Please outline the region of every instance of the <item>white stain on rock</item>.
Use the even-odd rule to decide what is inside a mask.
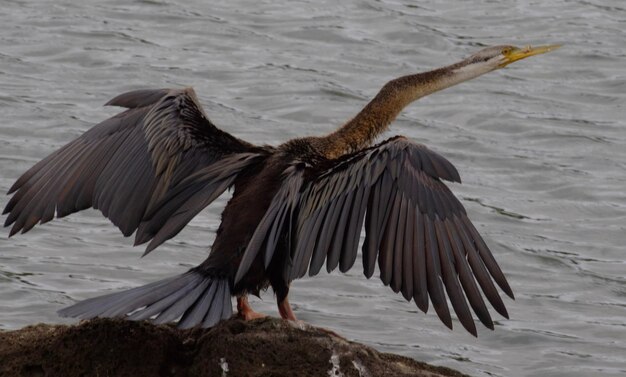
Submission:
[[[352,363],[354,367],[357,371],[359,373],[359,377],[371,377],[371,375],[366,368],[359,359],[354,359],[352,362]]]
[[[228,362],[227,364],[225,357],[221,357],[220,360],[219,364],[222,370],[222,377],[227,377],[227,374],[229,370]]]
[[[333,353],[330,359],[330,362],[332,365],[331,369],[328,372],[328,376],[333,377],[344,377],[344,374],[341,372],[340,367],[340,360],[339,355],[337,355],[333,350]]]

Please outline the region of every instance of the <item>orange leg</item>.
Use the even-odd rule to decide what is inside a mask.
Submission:
[[[294,321],[296,321],[296,318],[294,314],[290,305],[287,297],[285,297],[282,301],[278,301],[278,308],[280,315],[283,319]]]
[[[267,316],[261,313],[255,312],[249,305],[247,296],[241,296],[237,298],[237,304],[238,316],[242,318],[247,321],[255,319],[264,318]]]

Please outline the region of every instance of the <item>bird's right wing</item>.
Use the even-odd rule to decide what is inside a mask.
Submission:
[[[284,172],[283,182],[248,245],[236,275],[235,283],[241,278],[259,253],[263,255],[266,268],[271,264],[279,245],[287,245],[291,258],[284,264],[284,276],[287,282],[308,274],[316,275],[325,263],[329,272],[337,268],[344,272],[352,267],[356,259],[361,230],[365,228],[365,239],[362,250],[363,266],[366,277],[371,277],[378,261],[381,281],[409,300],[414,299],[420,310],[427,311],[429,296],[440,319],[451,329],[452,323],[446,299],[446,292],[463,326],[476,336],[476,330],[466,298],[483,324],[493,329],[493,324],[478,287],[497,311],[506,317],[506,309],[493,283],[492,279],[512,298],[512,291],[489,249],[468,218],[464,207],[441,180],[460,182],[458,172],[445,158],[423,146],[398,137],[341,159],[330,161],[331,166],[320,172],[302,162],[296,162]]]
[[[13,225],[10,236],[19,231],[26,232],[39,222],[44,223],[56,216],[61,217],[91,207],[98,209],[128,236],[137,230],[136,244],[153,239],[148,251],[175,235],[203,208],[217,197],[232,184],[240,172],[265,157],[264,150],[238,139],[214,126],[206,116],[197,100],[193,88],[182,89],[140,90],[122,94],[106,104],[125,107],[127,110],[95,126],[76,139],[42,160],[21,176],[8,191],[14,194],[2,212],[8,215],[4,226]]]

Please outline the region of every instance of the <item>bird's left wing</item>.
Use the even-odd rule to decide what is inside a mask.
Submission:
[[[193,217],[233,184],[238,174],[264,158],[264,149],[240,140],[216,127],[206,116],[192,88],[179,89],[138,90],[119,95],[107,104],[128,109],[98,124],[36,164],[20,177],[8,192],[13,195],[2,212],[7,215],[5,226],[12,226],[10,236],[20,231],[26,232],[38,223],[43,223],[91,207],[98,209],[128,237],[137,230],[135,239],[137,244],[150,241],[147,252],[177,234]]]
[[[365,226],[366,236],[362,250],[364,273],[370,279],[378,262],[382,282],[409,300],[414,299],[420,310],[427,311],[429,296],[438,315],[448,327],[452,325],[444,288],[463,326],[475,336],[476,330],[466,298],[480,320],[490,329],[494,326],[478,287],[498,312],[507,318],[506,309],[493,283],[492,279],[512,298],[513,293],[489,249],[469,219],[463,206],[441,180],[461,182],[457,170],[443,157],[425,147],[397,137],[338,161],[320,174],[312,174],[304,163],[295,164],[285,171],[285,180],[256,231],[244,255],[236,279],[241,278],[258,253],[263,253],[266,267],[271,261],[281,236],[289,244],[290,260],[285,265],[285,276],[289,280],[318,273],[325,262],[329,272],[339,267],[342,272],[349,270],[356,260],[361,230]]]

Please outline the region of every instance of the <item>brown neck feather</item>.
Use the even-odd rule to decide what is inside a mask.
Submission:
[[[456,84],[472,77],[456,69],[462,67],[464,62],[460,62],[446,67],[423,73],[405,76],[393,80],[387,83],[371,101],[353,118],[333,133],[316,139],[315,146],[318,151],[328,158],[337,158],[347,153],[351,153],[371,145],[375,138],[387,129],[390,124],[407,105],[416,100],[429,94]]]

